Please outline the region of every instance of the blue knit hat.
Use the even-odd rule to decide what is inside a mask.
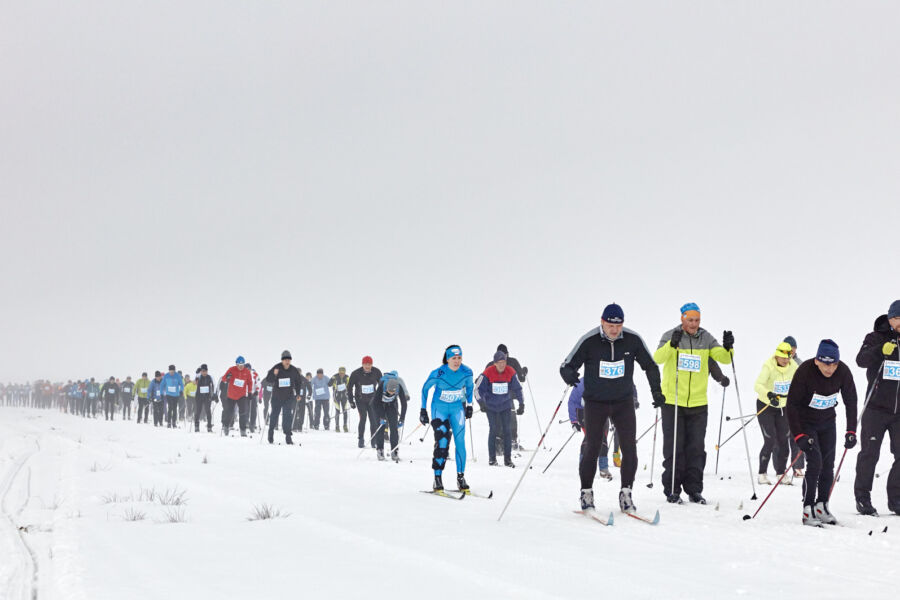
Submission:
[[[888,313],[888,318],[900,317],[900,300],[895,300],[890,306]]]
[[[607,323],[620,324],[624,322],[624,313],[621,307],[617,303],[613,303],[606,306],[603,311],[601,319]]]
[[[686,312],[693,311],[700,312],[699,306],[693,302],[689,302],[685,304],[680,308],[680,312],[683,316]]]
[[[827,364],[831,364],[840,361],[840,354],[838,346],[832,339],[823,339],[820,343],[816,355],[816,359],[820,362]]]

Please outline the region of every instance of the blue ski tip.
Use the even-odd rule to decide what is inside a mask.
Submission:
[[[614,515],[612,511],[611,511],[607,522],[609,526],[612,526],[614,523]]]
[[[660,519],[660,515],[659,510],[657,510],[651,524],[653,525],[657,525],[659,523]]]

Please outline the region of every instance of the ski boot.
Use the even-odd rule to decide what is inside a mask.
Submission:
[[[608,468],[601,468],[603,469],[599,469],[597,475],[609,481],[610,481],[614,478]]]
[[[878,516],[878,514],[871,502],[870,494],[862,494],[856,495],[856,507],[858,512],[863,515],[872,516]],[[891,509],[890,502],[887,508]],[[900,507],[896,508],[900,509]]]
[[[294,443],[291,436],[290,435],[286,435],[285,441],[286,445],[294,445]],[[298,441],[297,445],[299,446],[300,444]]]
[[[225,437],[229,437],[230,435],[230,428],[228,427],[224,427],[223,430],[223,436]]]
[[[889,500],[888,503],[888,510],[898,515],[900,515],[900,501],[893,501]]]
[[[269,444],[273,444],[274,442],[274,430],[270,429],[268,433],[267,439]]]
[[[194,430],[195,432],[199,432],[200,430],[199,425],[198,425],[196,426],[195,426]]]
[[[581,507],[582,511],[591,511],[595,509],[594,502],[593,489],[582,489],[581,492],[580,499]]]
[[[457,473],[457,481],[458,489],[462,492],[466,492],[470,489],[466,481],[463,473]]]
[[[771,485],[772,483],[768,478],[766,473],[760,473],[758,476],[758,483],[761,485]]]
[[[358,441],[358,448],[360,448],[361,449],[365,447],[365,443],[363,439],[361,437]]]
[[[498,463],[496,458],[490,458],[489,461],[489,466],[498,466]]]
[[[707,503],[706,499],[698,492],[693,493],[688,494],[690,502],[699,504],[706,505]]]
[[[346,423],[345,423],[343,427],[343,432],[347,433],[348,432],[348,427]]]
[[[793,477],[791,472],[785,472],[781,481],[781,485],[789,485],[789,486],[793,485]],[[781,478],[783,474],[778,474],[779,478]]]
[[[623,487],[620,492],[619,497],[619,502],[620,508],[623,513],[633,513],[637,511],[632,499],[632,490],[628,487]]]
[[[243,437],[247,437],[247,433],[246,429],[241,429],[240,432],[240,436]]]
[[[385,461],[385,457],[383,449],[377,449],[377,457],[379,461]]]
[[[340,427],[338,426],[336,426],[334,431],[337,433],[340,433]]]
[[[680,495],[681,494],[669,494],[666,499],[668,503],[680,505],[684,503]]]
[[[803,509],[802,524],[807,526],[818,527],[823,527],[822,523],[816,516],[814,510],[812,506],[805,506]]]
[[[828,507],[828,503],[824,502],[817,502],[815,506],[815,515],[818,520],[825,524],[833,525],[837,525],[837,520],[829,510]]]
[[[444,487],[442,481],[442,475],[435,475],[433,485],[433,491],[443,491]]]
[[[796,468],[794,469],[793,470],[793,477],[796,478],[803,478],[804,476],[804,472],[802,468],[800,469]]]
[[[395,463],[399,463],[400,461],[399,453],[398,449],[394,449],[391,453],[391,458]]]
[[[515,465],[509,457],[505,457],[504,460],[504,466],[507,467],[511,468],[515,468]]]

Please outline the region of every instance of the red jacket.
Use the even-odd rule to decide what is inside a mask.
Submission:
[[[251,395],[252,385],[252,374],[251,370],[245,367],[241,369],[236,365],[228,369],[221,380],[228,383],[228,398],[232,400],[238,400],[243,397]]]

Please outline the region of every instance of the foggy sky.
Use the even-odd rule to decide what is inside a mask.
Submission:
[[[807,358],[820,338],[833,336],[850,362],[874,319],[900,294],[897,276],[900,169],[900,5],[893,2],[517,2],[5,2],[0,20],[0,196],[2,200],[0,381],[138,375],[173,363],[191,373],[203,361],[218,375],[240,354],[266,369],[289,347],[303,370],[355,368],[365,353],[418,388],[448,343],[462,344],[466,363],[479,371],[501,341],[530,368],[543,403],[563,389],[555,370],[579,336],[598,323],[603,305],[616,300],[653,350],[685,301],[697,301],[711,333],[734,328],[739,375],[747,397],[759,366],[785,334],[796,335]]]

